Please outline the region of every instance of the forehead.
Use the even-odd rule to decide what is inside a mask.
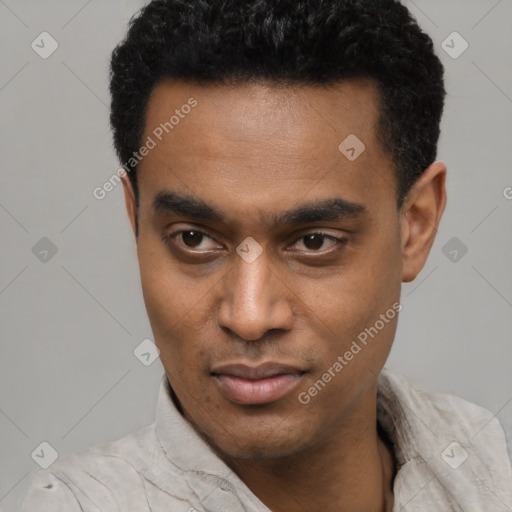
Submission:
[[[140,162],[138,172],[141,189],[154,196],[162,190],[171,188],[213,199],[212,193],[223,200],[234,200],[233,193],[246,204],[260,202],[259,207],[275,209],[275,201],[281,198],[322,195],[322,191],[332,193],[334,188],[349,200],[360,203],[386,191],[393,197],[395,186],[392,160],[378,141],[376,131],[380,101],[377,87],[372,81],[359,79],[339,83],[332,86],[279,86],[263,83],[206,86],[171,80],[161,81],[154,89],[148,102],[142,143],[152,139],[156,144]]]

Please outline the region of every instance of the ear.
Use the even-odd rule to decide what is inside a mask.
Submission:
[[[123,186],[125,202],[126,209],[129,220],[135,235],[137,238],[137,203],[134,189],[130,180],[126,172],[121,174],[121,179]]]
[[[412,187],[405,200],[401,210],[402,267],[402,282],[411,282],[423,268],[435,238],[440,221],[446,205],[446,166],[440,162],[433,162],[423,173]]]

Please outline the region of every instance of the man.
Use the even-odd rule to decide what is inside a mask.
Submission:
[[[502,428],[490,412],[456,397],[417,390],[401,377],[383,368],[395,335],[400,305],[401,282],[411,282],[424,266],[446,204],[445,165],[435,160],[444,97],[443,70],[429,37],[422,32],[405,7],[394,1],[328,0],[154,0],[132,21],[126,40],[113,52],[111,81],[113,142],[123,165],[122,179],[128,215],[135,234],[145,304],[164,368],[155,423],[124,438],[70,454],[36,476],[23,505],[25,511],[265,511],[280,512],[485,511],[504,511],[512,509],[512,472]]]

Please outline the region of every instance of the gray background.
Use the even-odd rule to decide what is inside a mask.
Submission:
[[[0,176],[0,330],[0,508],[14,511],[38,466],[30,455],[43,440],[51,444],[60,455],[121,436],[152,422],[162,367],[159,360],[146,367],[132,353],[143,339],[152,337],[141,295],[134,242],[125,214],[121,186],[99,201],[91,193],[119,168],[112,149],[108,121],[108,55],[124,33],[128,19],[143,3],[135,0],[83,1],[0,0],[0,45],[3,57],[0,72],[1,145]],[[489,408],[506,424],[512,425],[512,202],[503,193],[512,185],[510,136],[512,132],[511,0],[418,0],[405,2],[434,41],[446,69],[448,95],[438,158],[448,165],[448,205],[429,261],[417,280],[403,286],[402,310],[397,337],[388,365],[423,387],[451,392]],[[48,31],[60,46],[48,59],[42,59],[30,46],[42,31]],[[469,48],[455,60],[440,45],[455,30],[469,43]],[[45,236],[58,248],[55,255],[43,253],[32,248]],[[461,243],[469,250],[462,256]],[[447,43],[459,50],[459,42]]]

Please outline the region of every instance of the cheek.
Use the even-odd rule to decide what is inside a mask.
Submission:
[[[166,340],[176,337],[174,333],[179,328],[181,323],[186,317],[187,309],[191,309],[188,305],[193,299],[190,287],[185,286],[180,278],[180,274],[156,243],[151,244],[142,239],[138,242],[138,253],[142,291],[149,320],[159,348],[164,351],[168,349]]]
[[[196,287],[191,285],[186,276],[181,270],[179,264],[172,260],[170,251],[160,239],[148,229],[149,233],[140,236],[137,247],[141,281],[144,299],[150,320],[158,328],[164,327],[168,329],[182,319],[188,310],[192,309],[198,293]]]
[[[339,335],[336,340],[330,347],[330,357],[340,355],[349,350],[353,340],[362,339],[362,350],[353,358],[363,363],[373,360],[381,360],[387,356],[396,331],[397,314],[396,310],[400,296],[401,282],[401,270],[400,247],[395,229],[384,232],[364,249],[355,254],[351,264],[338,270],[339,274],[333,278],[322,298],[316,300],[323,301],[322,310],[322,317],[329,326],[331,332]]]
[[[389,307],[385,302],[399,293],[401,284],[401,270],[402,266],[401,257],[400,234],[398,223],[391,222],[387,225],[383,224],[377,226],[368,237],[357,258],[352,275],[348,276],[346,285],[353,295],[357,295],[366,302],[369,310],[371,310],[372,305]],[[390,214],[383,214],[383,218],[394,217]]]
[[[212,311],[212,298],[215,293],[215,280],[205,279],[192,281],[180,268],[178,264],[172,262],[164,250],[157,247],[152,249],[150,244],[143,245],[142,239],[139,243],[138,253],[142,288],[144,300],[156,344],[160,350],[160,357],[166,370],[173,374],[197,375],[203,361],[207,361],[208,343],[214,336],[208,335],[212,322],[215,327],[214,315]]]
[[[145,304],[151,324],[159,331],[163,328],[170,328],[180,317],[180,307],[186,299],[184,296],[183,288],[178,281],[179,276],[157,250],[151,250],[150,246],[144,245],[142,241],[139,241],[139,248],[138,252],[139,260],[141,283]]]

